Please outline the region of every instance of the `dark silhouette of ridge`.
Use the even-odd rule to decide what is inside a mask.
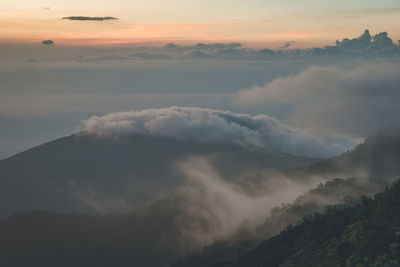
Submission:
[[[4,160],[0,160],[0,217],[16,211],[42,209],[57,211],[99,212],[125,212],[135,207],[167,196],[185,182],[181,175],[176,171],[174,164],[193,155],[207,156],[217,164],[218,171],[229,176],[246,169],[289,168],[309,165],[319,159],[291,155],[289,154],[243,146],[230,143],[207,143],[195,141],[181,141],[176,139],[163,137],[135,136],[125,141],[99,137],[82,133],[55,140],[33,148]]]

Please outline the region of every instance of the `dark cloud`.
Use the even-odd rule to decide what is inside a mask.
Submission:
[[[275,50],[264,49],[260,50],[243,48],[241,44],[237,43],[219,44],[221,43],[211,44],[204,44],[200,43],[193,46],[182,46],[170,44],[164,47],[175,51],[179,50],[190,51],[189,56],[205,59],[225,59],[252,60],[295,59],[305,59],[327,57],[365,58],[366,57],[396,57],[400,56],[400,46],[394,43],[386,31],[373,35],[370,34],[369,30],[365,30],[361,36],[352,39],[346,38],[341,41],[336,41],[336,46],[328,46],[321,48],[300,49],[284,51],[280,50],[281,49],[289,48],[295,41],[288,41],[279,49]]]
[[[365,30],[363,34],[360,37],[351,39],[346,38],[341,41],[336,40],[336,46],[341,48],[344,49],[366,49],[370,44],[371,46],[371,41],[373,40],[372,36],[370,34],[369,30]]]
[[[92,62],[97,61],[114,61],[125,60],[128,58],[114,55],[105,55],[107,56],[94,57],[88,58],[83,57],[85,56],[81,56],[78,58],[82,61]]]
[[[109,16],[102,17],[98,17],[82,16],[70,16],[66,17],[63,17],[63,19],[77,21],[105,21],[114,20],[118,20],[118,18]]]
[[[188,56],[191,57],[201,59],[210,59],[214,57],[212,54],[201,51],[193,51],[191,52],[190,52]]]
[[[287,48],[288,48],[294,43],[296,42],[293,41],[289,41],[287,42],[281,47],[282,49]]]
[[[175,58],[163,53],[155,53],[153,54],[140,52],[142,53],[135,53],[128,56],[124,56],[108,55],[96,57],[88,57],[80,56],[79,59],[82,62],[93,62],[110,61],[114,61],[135,60],[170,60]]]
[[[391,38],[390,39],[387,32],[382,32],[372,37],[373,41],[374,42],[369,44],[373,47],[384,48],[394,48],[395,46]]]
[[[172,43],[170,43],[166,45],[161,48],[175,50],[202,50],[200,51],[207,50],[213,50],[215,51],[223,49],[238,49],[242,47],[242,44],[238,43],[211,43],[207,44],[203,43],[199,43],[194,45],[180,45]]]
[[[335,46],[326,46],[322,48],[296,49],[285,49],[292,46],[295,41],[287,41],[283,46],[276,49],[257,49],[245,48],[239,43],[200,43],[193,45],[183,45],[171,43],[161,47],[136,47],[135,52],[130,55],[117,55],[111,60],[139,59],[144,60],[161,60],[174,59],[183,60],[187,59],[216,60],[252,60],[256,61],[285,60],[302,60],[306,61],[313,60],[330,60],[335,59],[339,61],[357,58],[363,59],[380,58],[400,58],[400,46],[394,43],[387,32],[382,32],[375,35],[371,35],[368,29],[360,36],[352,39],[348,38],[336,42]],[[110,60],[106,57],[100,57],[99,60]]]
[[[394,43],[392,39],[389,36],[387,32],[382,32],[375,35],[371,37],[369,30],[365,30],[363,34],[357,38],[350,39],[346,38],[341,41],[336,40],[336,46],[326,46],[322,51],[327,54],[332,53],[337,54],[361,56],[396,56],[400,55],[400,47]]]
[[[392,39],[389,36],[387,32],[382,32],[372,36],[368,30],[365,30],[363,34],[356,38],[350,39],[345,37],[342,41],[337,40],[335,46],[326,46],[322,48],[299,49],[287,51],[273,50],[263,50],[269,53],[260,53],[263,51],[258,51],[261,59],[270,59],[279,57],[281,59],[287,58],[294,59],[302,59],[336,57],[341,59],[362,58],[366,58],[370,59],[372,57],[377,58],[396,57],[400,57],[400,46],[394,43]],[[287,42],[282,48],[289,48],[292,42]]]
[[[166,45],[162,48],[170,49],[174,49],[179,48],[182,46],[172,43],[170,43]]]
[[[234,49],[242,47],[243,46],[239,43],[228,43],[226,44],[222,43],[208,44],[198,43],[192,48],[202,50],[219,49]]]
[[[54,45],[55,42],[52,40],[43,40],[42,43],[44,45],[51,45],[49,46]]]
[[[135,53],[131,55],[130,54],[130,58],[134,59],[149,60],[166,60],[173,59],[173,57],[168,55],[164,53],[157,53],[153,54],[149,53]]]

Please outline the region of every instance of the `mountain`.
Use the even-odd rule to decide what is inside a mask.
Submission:
[[[176,163],[193,155],[199,155],[207,158],[217,166],[219,172],[231,177],[237,176],[244,171],[271,168],[290,168],[309,165],[319,159],[296,156],[271,150],[243,146],[227,142],[216,142],[182,141],[168,137],[157,137],[138,135],[122,140],[100,137],[84,133],[80,133],[50,142],[31,149],[4,160],[0,160],[0,218],[16,211],[41,209],[57,211],[100,212],[122,212],[130,210],[138,206],[167,196],[187,181],[176,168]]]
[[[341,210],[347,210],[347,207],[357,205],[359,196],[374,194],[386,185],[381,179],[364,178],[334,179],[324,183],[296,198],[298,194],[294,188],[298,185],[289,181],[300,182],[311,178],[295,176],[300,173],[318,177],[315,164],[307,168],[283,171],[291,180],[287,180],[282,176],[278,176],[274,182],[289,183],[283,190],[294,196],[294,202],[288,203],[287,198],[259,198],[257,194],[244,194],[238,186],[248,186],[240,181],[230,182],[225,185],[223,181],[212,182],[207,189],[201,186],[180,189],[167,197],[127,213],[109,214],[87,214],[41,211],[21,212],[0,220],[0,266],[89,266],[169,266],[180,259],[176,266],[210,266],[252,253],[253,249],[264,240],[277,234],[290,224],[295,225],[306,215],[308,219],[316,212],[323,212],[324,206],[342,202]],[[85,135],[69,137],[57,141],[62,141],[59,148],[47,155],[57,155],[56,150],[64,147],[63,142],[67,142],[72,149],[71,142],[76,142],[75,149],[83,154],[68,156],[69,160],[83,164],[86,155],[94,155],[119,163],[123,158],[114,158],[115,153],[104,153],[108,147],[115,148],[117,143],[131,153],[132,144],[101,140]],[[361,166],[368,158],[377,160],[377,166],[386,166],[378,161],[395,156],[397,142],[391,137],[379,136],[377,142],[368,141],[343,156],[363,155],[363,151],[371,151],[357,163],[355,156],[353,164]],[[246,167],[263,170],[263,162],[238,160],[238,156],[232,169],[226,169],[224,164],[220,166],[222,172],[232,173]],[[219,154],[215,153],[208,157],[217,162],[224,162],[220,155],[234,157],[239,154],[226,152],[233,150],[232,146],[220,145]],[[137,142],[137,147],[154,145],[158,141],[160,145],[164,142],[170,144],[170,139],[163,140],[157,139],[143,139]],[[194,143],[183,145],[179,142],[182,148],[174,151],[193,151]],[[249,225],[252,216],[263,218],[258,225]],[[273,194],[277,186],[273,183],[267,194]],[[386,146],[379,145],[393,143],[385,154]],[[197,152],[208,147],[199,144]],[[278,203],[272,210],[268,205],[272,203]],[[249,156],[256,152],[245,149]],[[329,174],[335,173],[334,167],[330,167]],[[36,150],[25,152],[40,155]],[[204,168],[196,171],[203,171],[208,175],[208,170]],[[373,151],[381,151],[378,158]],[[163,150],[157,150],[161,159]],[[233,162],[231,158],[225,158],[226,162]],[[260,188],[261,184],[256,184],[252,187]],[[236,151],[243,151],[239,145]],[[118,145],[116,151],[122,151]],[[341,168],[337,173],[345,171]],[[254,182],[250,176],[250,183]],[[215,152],[215,143],[212,147]],[[337,161],[340,157],[331,160]],[[92,149],[88,144],[93,144]],[[248,220],[237,220],[243,218]]]
[[[320,178],[328,182],[322,184],[300,196],[291,203],[287,203],[272,209],[264,221],[252,235],[241,236],[221,241],[205,247],[202,250],[185,257],[173,266],[182,267],[212,266],[228,259],[234,258],[252,248],[264,239],[270,238],[283,230],[289,225],[295,225],[305,217],[317,212],[323,212],[325,206],[340,203],[346,203],[346,205],[353,205],[361,195],[370,196],[382,190],[391,182],[400,177],[400,138],[392,135],[379,135],[368,138],[361,144],[352,150],[333,158],[320,161],[305,168],[287,170],[277,174],[273,172],[267,175],[280,175],[295,181],[305,181]]]
[[[352,150],[345,153],[339,156],[318,162],[312,165],[308,168],[303,168],[296,170],[290,170],[291,175],[318,175],[331,178],[338,177],[349,177],[356,176],[373,177],[385,180],[389,180],[398,179],[400,172],[400,137],[396,135],[380,134],[381,135],[372,136],[368,138],[361,144]]]
[[[201,248],[201,243],[189,235],[194,233],[199,227],[212,229],[219,229],[218,224],[205,221],[200,212],[193,214],[192,210],[197,210],[196,206],[186,207],[188,200],[184,195],[178,194],[165,199],[155,202],[150,205],[128,213],[111,215],[66,213],[59,213],[43,211],[22,212],[16,213],[0,221],[0,266],[18,267],[23,266],[136,266],[158,267],[168,266],[179,259]],[[238,231],[237,242],[215,242],[204,255],[187,257],[176,266],[209,266],[217,260],[229,259],[233,255],[239,255],[253,247],[261,241],[262,233],[268,234],[272,231],[279,231],[283,229],[277,222],[281,224],[287,223],[291,216],[301,217],[315,210],[315,205],[320,205],[317,200],[327,191],[332,191],[332,196],[341,189],[345,189],[342,195],[350,195],[359,196],[360,192],[373,191],[377,184],[372,182],[361,185],[353,179],[329,182],[310,191],[288,207],[277,207],[256,232],[261,236],[257,238],[251,233]]]
[[[205,247],[200,250],[185,257],[176,262],[173,267],[197,267],[212,266],[230,259],[236,258],[255,247],[261,242],[278,234],[290,225],[297,225],[304,217],[311,216],[318,212],[324,212],[327,206],[339,204],[346,206],[353,206],[359,203],[360,196],[372,196],[377,192],[383,191],[387,184],[373,179],[361,178],[354,178],[342,179],[336,178],[318,186],[297,197],[295,201],[283,204],[272,209],[263,223],[250,233],[239,233],[229,239],[219,241]]]
[[[396,181],[388,190],[376,195],[374,199],[364,197],[359,205],[352,208],[337,206],[329,207],[324,214],[316,214],[305,218],[301,224],[288,228],[276,236],[265,241],[255,248],[236,259],[216,266],[220,267],[227,266],[231,267],[274,266],[382,266],[399,266],[400,262],[399,250],[400,246],[400,181]]]

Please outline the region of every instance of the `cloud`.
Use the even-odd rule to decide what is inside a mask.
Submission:
[[[362,195],[372,195],[385,186],[369,178],[334,179],[327,182],[327,177],[305,174],[298,176],[289,176],[282,172],[258,173],[257,179],[247,178],[242,180],[244,184],[235,183],[231,177],[225,177],[218,173],[212,164],[205,157],[192,157],[176,164],[177,168],[183,175],[187,181],[187,185],[178,191],[173,206],[179,210],[180,220],[175,220],[175,238],[182,239],[191,244],[208,245],[214,242],[229,239],[234,240],[235,235],[245,234],[242,238],[259,238],[272,236],[285,229],[286,225],[298,223],[304,216],[317,212],[323,212],[325,206],[344,202],[347,199],[354,197],[358,198]]]
[[[159,47],[136,47],[134,53],[130,56],[125,54],[117,56],[116,60],[133,59],[158,60],[174,59],[183,60],[187,59],[190,60],[196,59],[205,60],[241,60],[262,61],[305,60],[309,61],[322,59],[326,60],[330,63],[334,60],[351,60],[357,58],[370,60],[372,58],[400,58],[400,46],[394,43],[386,31],[372,36],[367,29],[363,34],[358,37],[352,39],[346,38],[341,41],[336,41],[335,45],[321,48],[299,49],[285,49],[291,47],[294,41],[289,41],[277,49],[259,49],[245,48],[239,43],[200,43],[193,45],[181,45],[172,43]]]
[[[364,34],[357,38],[351,39],[344,39],[341,41],[336,41],[336,46],[345,50],[358,50],[385,49],[396,48],[396,46],[393,42],[389,37],[387,32],[382,32],[371,37],[369,30],[365,30]]]
[[[398,131],[400,127],[398,119],[400,96],[400,69],[398,64],[383,64],[376,63],[348,69],[333,67],[313,67],[306,70],[297,75],[284,78],[279,78],[262,86],[257,86],[242,91],[237,94],[236,104],[243,106],[252,106],[267,105],[272,103],[295,108],[288,121],[299,125],[313,126],[330,130],[335,129],[344,132],[361,135],[368,135],[375,134],[380,131]]]
[[[167,44],[162,47],[163,49],[174,50],[193,50],[197,51],[212,50],[217,51],[223,49],[238,49],[242,48],[242,44],[240,43],[206,43],[208,44],[202,43],[198,43],[194,45],[182,45],[171,43]]]
[[[52,40],[43,40],[42,43],[44,45],[49,45],[50,46],[55,44],[56,43]]]
[[[238,43],[221,43],[209,44],[199,43],[193,46],[194,49],[203,50],[211,50],[228,49],[234,49],[241,48],[242,46],[242,44]]]
[[[173,57],[168,55],[164,53],[157,53],[153,54],[147,53],[135,53],[129,56],[132,59],[152,60],[168,60],[173,59]]]
[[[114,20],[118,20],[118,18],[109,16],[102,17],[98,17],[82,16],[70,16],[66,17],[63,17],[63,19],[75,21],[105,21]]]
[[[83,56],[80,56],[80,61],[92,62],[103,61],[118,61],[125,60],[128,58],[119,56],[111,55],[107,55],[105,56],[95,57],[87,58]]]
[[[177,232],[176,238],[185,239],[189,244],[209,245],[218,240],[225,240],[237,234],[241,229],[252,232],[258,226],[262,224],[272,209],[284,203],[292,202],[301,194],[323,181],[322,177],[314,177],[308,180],[300,179],[291,179],[282,174],[271,176],[262,176],[262,180],[258,184],[259,192],[255,193],[250,190],[246,190],[234,183],[228,177],[224,177],[219,174],[208,160],[202,157],[192,157],[177,164],[177,168],[184,176],[189,184],[178,192],[179,202],[175,204],[179,209],[182,215],[180,219],[175,221],[175,228]]]
[[[174,58],[164,53],[149,53],[139,52],[141,53],[136,53],[126,56],[107,55],[103,56],[95,57],[90,57],[80,56],[79,58],[80,62],[95,62],[110,61],[114,61],[135,60],[170,60],[174,59]]]
[[[327,136],[315,136],[304,130],[287,126],[272,117],[265,115],[252,116],[245,114],[238,114],[227,111],[197,108],[170,107],[161,109],[149,109],[112,113],[100,117],[94,116],[81,122],[80,130],[97,136],[120,139],[129,138],[136,135],[146,135],[168,137],[186,141],[191,140],[203,142],[233,143],[258,148],[276,150],[293,154],[320,157],[328,157],[339,154],[356,145],[359,141],[348,137],[331,135]]]
[[[201,59],[211,59],[215,57],[212,54],[201,51],[193,51],[188,54],[189,58],[190,57]]]
[[[190,237],[190,241],[205,245],[210,244],[218,240],[225,240],[245,229],[248,234],[259,230],[255,237],[259,239],[260,235],[272,236],[278,233],[291,223],[297,223],[306,215],[316,212],[323,212],[325,206],[339,203],[350,197],[359,197],[363,195],[371,195],[384,188],[378,182],[368,178],[336,179],[328,181],[325,185],[321,185],[327,178],[317,176],[309,177],[288,177],[284,173],[262,174],[260,179],[256,181],[248,180],[246,181],[254,187],[249,190],[235,184],[228,177],[222,177],[206,159],[199,157],[194,157],[178,164],[179,169],[184,175],[191,186],[180,192],[183,204],[179,205],[185,215],[176,227],[180,237]]]
[[[290,44],[296,43],[293,41],[289,41],[287,42],[281,47],[282,49],[287,48],[288,48],[292,45]]]

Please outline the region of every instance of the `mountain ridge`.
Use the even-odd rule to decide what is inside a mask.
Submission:
[[[185,178],[176,170],[175,163],[181,160],[195,155],[209,158],[218,164],[220,171],[230,177],[246,169],[284,168],[308,165],[319,159],[291,155],[286,153],[257,149],[249,149],[238,144],[183,141],[168,137],[136,136],[127,140],[119,140],[84,134],[76,134],[52,141],[0,161],[0,197],[5,206],[0,204],[0,216],[9,214],[14,211],[32,209],[46,209],[58,211],[90,211],[99,212],[112,210],[116,212],[129,210],[138,205],[144,204],[165,197],[185,182]],[[13,207],[13,203],[18,204]]]

